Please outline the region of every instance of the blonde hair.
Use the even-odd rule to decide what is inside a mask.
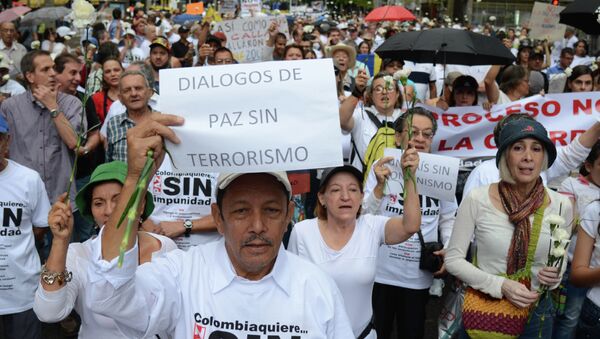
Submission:
[[[513,177],[508,167],[506,159],[506,155],[510,148],[510,145],[503,153],[500,158],[498,165],[500,175],[500,179],[505,182],[511,184],[517,184]],[[546,149],[544,149],[544,156],[541,171],[546,171],[548,167],[548,155]]]

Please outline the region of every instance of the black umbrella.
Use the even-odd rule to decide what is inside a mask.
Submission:
[[[560,23],[572,26],[581,30],[588,34],[595,35],[600,34],[600,25],[599,21],[600,15],[600,0],[579,0],[567,5],[565,9],[560,14]]]
[[[385,41],[375,52],[382,58],[392,58],[411,61],[419,63],[474,65],[505,65],[512,64],[515,59],[514,55],[496,38],[464,30],[445,28],[438,28],[428,30],[397,33]]]

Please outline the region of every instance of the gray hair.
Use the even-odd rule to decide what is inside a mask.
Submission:
[[[506,156],[510,148],[510,145],[504,152],[501,156],[498,165],[500,175],[500,179],[505,182],[511,184],[517,184],[513,177],[511,173],[506,160]],[[548,155],[546,150],[544,147],[544,156],[541,171],[546,171],[548,168]]]
[[[144,80],[144,81],[146,88],[148,88],[152,89],[148,80],[144,72],[136,70],[127,70],[121,74],[119,81],[119,87],[121,86],[121,82],[125,77],[130,76],[136,75],[141,76]]]
[[[152,67],[149,65],[144,61],[139,60],[133,62],[129,64],[128,69],[132,66],[136,66],[139,67],[141,72],[143,73],[147,80],[149,84],[153,84],[155,81],[155,79]]]

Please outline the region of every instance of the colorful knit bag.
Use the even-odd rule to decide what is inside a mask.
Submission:
[[[518,308],[505,298],[497,299],[475,289],[468,287],[465,293],[465,297],[463,307],[463,324],[466,331],[471,339],[504,339],[517,338],[524,330],[529,318],[531,307],[525,308]],[[509,276],[501,275],[505,277],[519,282],[530,288],[531,284],[531,269],[534,259],[536,249],[540,234],[544,211],[548,203],[548,197],[546,196],[541,207],[536,210],[534,217],[527,254],[527,260],[525,268]],[[473,261],[476,267],[476,260]]]

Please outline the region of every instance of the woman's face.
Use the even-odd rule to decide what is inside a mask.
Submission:
[[[335,63],[341,72],[344,72],[348,70],[349,64],[349,55],[343,50],[339,50],[334,53],[333,52],[332,58],[334,59]]]
[[[398,71],[402,69],[403,66],[401,62],[399,61],[391,61],[391,62],[387,64],[384,70],[388,73],[391,74],[393,74]]]
[[[330,179],[324,192],[318,194],[319,201],[326,208],[328,219],[348,220],[355,219],[360,208],[362,201],[363,195],[360,189],[360,184],[356,178],[351,174],[346,172],[341,172],[334,175]]]
[[[286,53],[284,57],[284,60],[301,60],[303,59],[302,50],[301,50],[297,48],[289,48]]]
[[[392,79],[391,83],[387,83],[383,78],[379,78],[373,81],[372,88],[371,96],[374,104],[376,108],[380,110],[388,108],[393,108],[397,101],[400,94],[397,87]]]
[[[543,145],[537,139],[531,138],[525,138],[518,141],[509,146],[506,152],[506,156],[507,166],[516,184],[529,184],[537,180],[541,172],[545,151]]]
[[[418,152],[430,153],[432,141],[434,134],[432,121],[428,117],[418,114],[414,114],[412,121],[412,144]],[[403,132],[395,132],[395,141],[396,145],[404,149],[407,149],[408,137],[408,130],[405,124]]]
[[[576,44],[575,50],[575,54],[578,56],[582,57],[586,55],[585,44],[582,42],[580,42]]]
[[[111,181],[98,184],[93,188],[91,202],[91,211],[96,224],[102,226],[106,223],[116,207],[117,201],[122,188],[120,183]]]
[[[464,89],[458,89],[454,91],[453,92],[455,104],[456,107],[460,107],[473,106],[475,102],[476,97],[476,93],[470,90]]]
[[[118,87],[120,77],[123,70],[120,64],[115,60],[108,60],[103,65],[103,74],[104,80],[109,87]]]
[[[312,51],[307,51],[305,55],[305,59],[317,59],[317,58],[316,54]]]
[[[523,48],[519,53],[520,60],[522,64],[527,64],[529,60],[530,50],[529,48]]]
[[[571,81],[568,82],[568,86],[572,92],[585,92],[592,91],[593,87],[593,80],[591,75],[589,74],[584,74]]]
[[[596,186],[600,186],[600,157],[599,157],[592,163],[584,162],[585,169],[589,172],[588,177],[587,175],[588,180],[592,181]]]
[[[361,54],[369,54],[370,52],[369,45],[367,43],[363,43],[360,45],[359,52]]]

